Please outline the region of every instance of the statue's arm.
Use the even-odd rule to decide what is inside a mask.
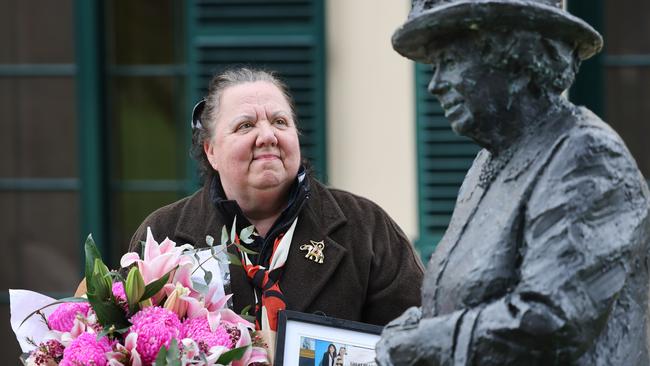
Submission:
[[[377,346],[379,364],[412,365],[499,365],[568,364],[585,352],[606,324],[610,309],[627,278],[639,226],[645,224],[648,213],[647,198],[635,165],[626,149],[616,140],[590,132],[571,137],[559,146],[541,174],[524,208],[525,221],[520,244],[521,264],[519,268],[520,282],[507,294],[490,302],[441,316],[420,320],[416,326],[400,326],[401,318],[384,330],[381,343]]]

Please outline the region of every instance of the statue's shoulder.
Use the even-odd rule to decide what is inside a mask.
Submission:
[[[571,150],[593,153],[600,151],[607,151],[616,155],[622,155],[631,156],[622,139],[614,129],[593,112],[585,107],[577,107],[576,111],[573,115],[574,121],[573,127],[568,130],[565,136],[566,140],[565,146]]]

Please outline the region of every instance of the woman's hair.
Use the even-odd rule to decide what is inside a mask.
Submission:
[[[216,75],[211,79],[208,90],[208,95],[204,98],[205,104],[200,115],[200,126],[192,130],[192,146],[190,152],[192,157],[198,162],[201,181],[205,181],[205,179],[214,173],[213,169],[208,160],[204,150],[204,142],[209,140],[212,136],[214,129],[214,124],[220,111],[220,106],[221,98],[225,90],[230,87],[242,84],[262,81],[270,83],[274,85],[281,91],[290,107],[294,123],[297,123],[293,99],[289,93],[286,84],[276,77],[274,72],[246,67],[239,67],[225,70],[221,73]]]

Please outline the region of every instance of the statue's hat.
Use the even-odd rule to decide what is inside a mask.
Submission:
[[[546,37],[564,41],[575,46],[581,59],[587,59],[601,50],[603,42],[601,35],[588,24],[563,9],[561,0],[414,0],[407,22],[394,32],[392,39],[394,49],[404,56],[416,61],[428,63],[427,55],[429,51],[442,43],[453,41],[453,37],[465,31],[503,31],[528,30],[538,32]]]

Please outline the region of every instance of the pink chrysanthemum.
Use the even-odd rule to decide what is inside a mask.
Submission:
[[[149,365],[154,361],[157,354],[162,346],[168,347],[172,339],[178,339],[180,331],[181,324],[176,314],[169,310],[156,306],[151,306],[143,309],[134,315],[130,320],[132,325],[129,332],[138,334],[137,343],[136,348],[142,359],[144,365]]]
[[[208,321],[206,317],[196,317],[198,318],[187,319],[182,325],[180,338],[191,338],[199,344],[204,343],[208,348],[215,346],[219,346],[232,347],[232,340],[228,331],[223,326],[219,325],[213,333],[211,330]]]
[[[47,321],[51,329],[63,332],[69,332],[72,328],[77,314],[86,317],[90,308],[89,303],[63,303],[52,313],[48,316]]]
[[[118,281],[118,282],[113,283],[112,288],[112,292],[115,297],[122,300],[126,300],[126,296],[123,283]]]
[[[64,351],[62,360],[59,366],[103,366],[107,365],[106,353],[111,351],[111,347],[107,337],[103,337],[97,342],[97,334],[83,333],[72,342]]]

